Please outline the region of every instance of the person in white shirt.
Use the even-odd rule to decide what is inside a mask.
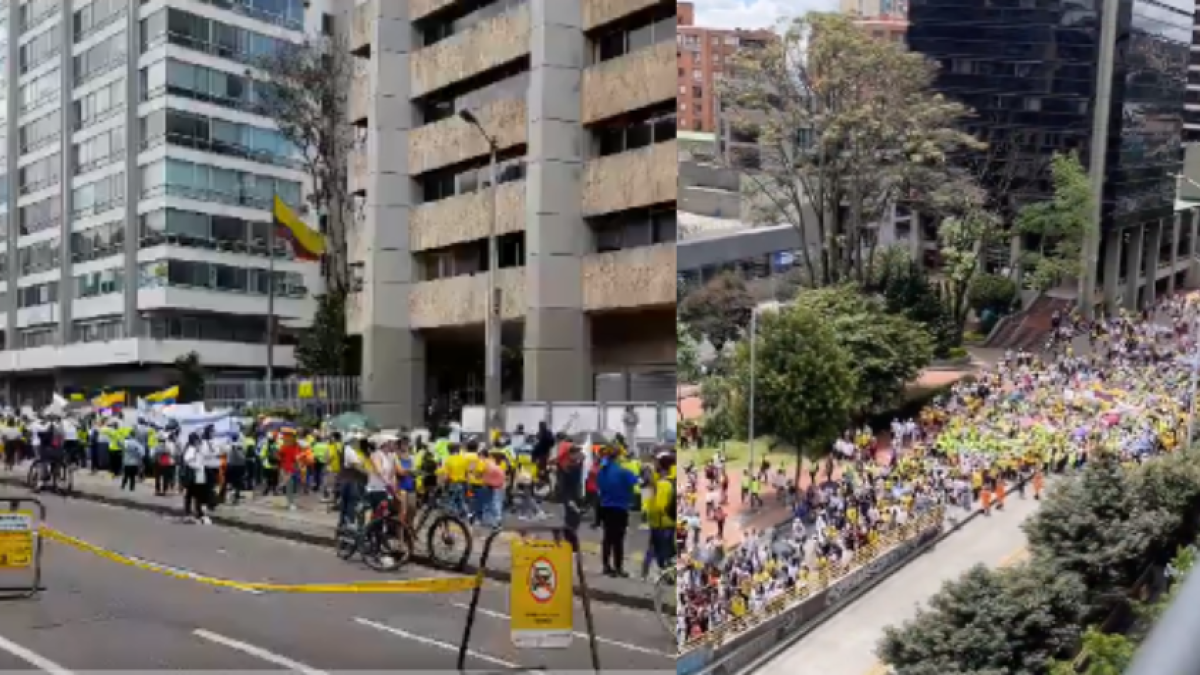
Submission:
[[[185,518],[191,515],[193,504],[195,512],[195,522],[208,524],[212,521],[205,515],[204,506],[211,501],[212,486],[208,483],[205,468],[205,452],[202,446],[202,442],[198,434],[192,433],[189,437],[183,453],[182,464],[185,488],[185,497],[184,504]]]

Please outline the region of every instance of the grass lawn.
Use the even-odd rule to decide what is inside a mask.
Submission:
[[[765,453],[773,469],[782,465],[789,474],[795,470],[797,459],[796,451],[790,447],[780,446],[770,449],[774,440],[769,437],[759,437],[754,443],[754,459],[755,469],[761,462]],[[728,441],[722,446],[728,466],[739,471],[750,466],[750,444],[745,441]],[[685,465],[690,461],[695,461],[698,467],[707,462],[719,448],[706,448],[699,450],[682,450],[683,459],[681,463]]]

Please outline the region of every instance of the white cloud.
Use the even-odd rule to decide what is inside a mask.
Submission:
[[[730,29],[736,28],[753,29],[773,27],[779,19],[800,16],[809,11],[835,11],[839,6],[838,0],[694,0],[697,26]]]

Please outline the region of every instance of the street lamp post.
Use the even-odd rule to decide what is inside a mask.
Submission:
[[[497,270],[499,263],[498,244],[496,235],[498,183],[497,164],[498,145],[494,138],[488,134],[476,116],[470,110],[464,109],[457,113],[461,119],[476,129],[488,144],[490,156],[489,161],[490,182],[492,193],[489,205],[488,262],[486,281],[487,290],[485,324],[485,422],[488,426],[488,443],[491,441],[490,432],[500,426],[501,410],[501,365],[500,360],[502,299],[497,284]]]
[[[750,373],[748,411],[748,424],[749,464],[753,473],[754,459],[755,417],[755,396],[757,320],[758,312],[756,306],[752,312],[750,322]]]

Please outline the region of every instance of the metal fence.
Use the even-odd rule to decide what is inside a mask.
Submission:
[[[205,386],[205,401],[210,407],[240,410],[248,408],[282,408],[311,413],[316,416],[333,415],[360,410],[362,405],[361,380],[357,377],[314,377],[274,380],[269,383],[264,380],[248,379],[208,381]]]
[[[512,432],[521,424],[528,433],[536,430],[540,422],[546,421],[552,430],[570,433],[602,432],[607,433],[625,433],[627,408],[632,408],[637,418],[635,433],[637,441],[644,443],[664,440],[669,434],[675,434],[678,414],[676,404],[672,402],[531,402],[506,404],[502,411],[502,428]],[[481,433],[486,430],[486,417],[484,406],[463,406],[460,424],[464,432]]]

